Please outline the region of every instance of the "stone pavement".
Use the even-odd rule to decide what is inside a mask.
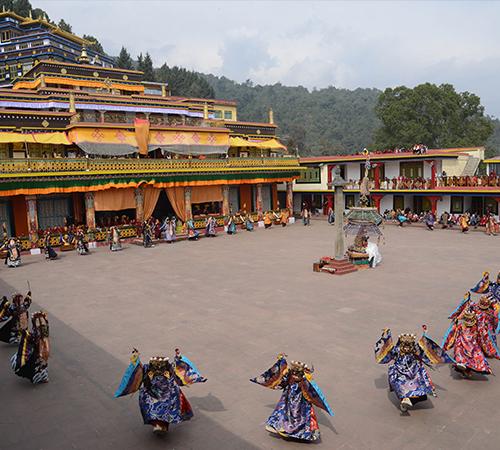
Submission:
[[[386,366],[374,364],[373,345],[384,326],[391,327],[395,335],[406,331],[420,334],[420,325],[427,323],[430,335],[439,342],[448,325],[447,316],[485,269],[494,274],[500,269],[500,238],[438,230],[430,232],[420,228],[385,227],[384,263],[378,268],[339,277],[312,272],[312,262],[333,252],[332,229],[325,222],[313,221],[311,227],[293,226],[187,242],[146,249],[131,245],[115,254],[102,247],[82,258],[74,252],[62,254],[60,260],[47,262],[40,256],[24,256],[22,267],[15,269],[0,268],[1,292],[26,291],[26,279],[30,280],[34,301],[50,313],[52,355],[49,367],[51,383],[37,387],[11,373],[8,360],[14,349],[4,344],[0,345],[0,449],[45,449],[293,449],[303,445],[270,437],[263,426],[281,394],[250,383],[249,379],[271,366],[279,352],[315,365],[315,377],[336,414],[333,418],[318,410],[322,437],[321,448],[368,449],[498,449],[499,429],[500,380],[493,376],[469,381],[456,378],[446,366],[431,373],[440,397],[419,405],[406,416],[398,411],[396,398],[387,391]],[[172,355],[176,345],[196,364],[209,381],[184,390],[196,413],[192,421],[173,427],[165,438],[153,437],[150,427],[142,426],[137,397],[114,399],[113,394],[127,364],[131,347],[138,347],[144,359],[156,354]],[[500,361],[492,362],[495,371],[500,370]]]

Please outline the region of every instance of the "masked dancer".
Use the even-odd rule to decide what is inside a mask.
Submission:
[[[195,241],[199,239],[199,232],[196,230],[193,219],[189,219],[186,223],[187,231],[187,236],[188,240],[190,240]]]
[[[46,260],[53,260],[57,259],[57,254],[53,248],[51,244],[51,236],[50,231],[46,230],[44,237],[44,251]]]
[[[436,364],[452,363],[452,360],[441,347],[426,335],[426,329],[424,325],[424,333],[418,343],[414,334],[401,334],[394,345],[390,329],[384,329],[381,337],[375,345],[375,359],[378,364],[389,364],[388,372],[389,389],[396,394],[400,402],[400,410],[405,412],[417,403],[427,400],[428,395],[436,396],[435,388],[425,366]]]
[[[481,348],[486,356],[492,358],[500,359],[500,353],[497,344],[497,332],[499,324],[498,311],[499,304],[490,297],[482,295],[478,302],[472,302],[470,291],[464,295],[464,298],[457,308],[452,313],[448,318],[455,321],[460,319],[464,311],[468,310],[472,311],[476,314],[478,333],[478,341]]]
[[[206,378],[202,377],[193,363],[176,349],[174,361],[170,362],[169,358],[157,356],[150,358],[149,363],[143,365],[140,360],[138,350],[133,350],[129,366],[126,371],[119,387],[115,393],[115,398],[130,394],[139,390],[139,404],[144,424],[153,426],[153,433],[162,434],[167,432],[170,424],[176,424],[190,419],[193,415],[192,408],[180,388],[184,386],[189,386],[195,383],[205,382]]]
[[[472,373],[491,374],[492,370],[479,343],[479,333],[477,323],[477,317],[475,312],[469,309],[467,309],[461,313],[458,319],[454,321],[447,331],[443,339],[442,347],[446,350],[453,349],[455,362],[454,369],[459,373],[466,378],[470,378]]]
[[[21,249],[19,241],[15,238],[11,238],[7,240],[3,247],[6,251],[5,264],[9,267],[16,267],[20,266],[21,262]]]
[[[79,255],[85,255],[89,253],[89,249],[88,244],[86,240],[84,231],[80,228],[81,229],[78,229],[76,233],[77,251]]]
[[[28,379],[34,384],[49,382],[48,373],[48,361],[50,353],[49,334],[49,326],[46,312],[34,312],[32,318],[32,329],[30,333],[27,329],[22,331],[17,353],[12,356],[11,360],[11,364],[15,374]]]
[[[216,235],[216,220],[214,217],[210,216],[206,218],[205,231],[205,236],[208,237],[215,237]]]
[[[118,227],[116,226],[111,226],[108,233],[109,247],[111,251],[118,251],[122,250],[122,248],[120,236],[120,231]]]
[[[12,344],[17,344],[23,331],[28,329],[29,323],[29,309],[32,302],[30,290],[24,298],[22,294],[17,293],[13,295],[12,302],[9,302],[5,296],[2,299],[0,305],[0,341]]]
[[[320,437],[320,432],[313,405],[325,410],[329,414],[333,417],[333,413],[318,385],[313,380],[312,375],[313,369],[308,368],[306,364],[296,361],[287,362],[286,355],[280,354],[276,363],[269,369],[261,375],[250,380],[250,381],[275,390],[279,389],[283,391],[280,399],[273,412],[266,422],[266,430],[281,437],[294,439],[302,441],[317,441]]]

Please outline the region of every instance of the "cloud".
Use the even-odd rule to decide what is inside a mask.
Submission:
[[[413,85],[425,82],[448,82],[456,85],[457,89],[480,94],[489,113],[500,117],[500,95],[497,88],[496,74],[499,68],[500,47],[495,44],[500,40],[500,29],[497,24],[500,13],[500,2],[413,2],[409,1],[303,2],[284,1],[252,2],[134,1],[75,0],[68,2],[49,0],[34,0],[35,5],[47,10],[53,21],[63,18],[73,25],[75,32],[97,36],[111,54],[117,54],[123,44],[134,57],[140,52],[150,52],[155,64],[181,65],[189,69],[223,75],[241,82],[250,79],[259,84],[280,83],[322,88],[331,85],[348,88],[365,87],[383,88],[396,85]]]

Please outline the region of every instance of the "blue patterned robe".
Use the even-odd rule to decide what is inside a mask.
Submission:
[[[147,363],[143,367],[144,374],[143,379],[143,385],[140,390],[139,399],[140,410],[145,424],[153,424],[155,421],[176,424],[190,419],[193,415],[192,409],[186,398],[181,391],[173,372],[169,373],[168,376],[160,375],[156,375],[150,380],[148,374],[149,367]]]
[[[310,374],[300,374],[294,373],[288,368],[288,364],[284,357],[280,357],[274,365],[260,376],[249,380],[272,389],[282,389],[283,393],[273,412],[266,422],[266,429],[283,437],[307,441],[316,441],[321,437],[313,405],[323,409],[333,416],[333,412],[322,393]]]
[[[395,392],[399,399],[408,398],[412,399],[413,403],[427,399],[427,395],[434,395],[434,387],[431,381],[423,363],[415,354],[399,354],[399,345],[392,350],[392,359],[394,362],[388,367],[388,378],[390,390]]]
[[[280,399],[273,412],[266,422],[267,427],[281,435],[301,440],[312,441],[319,439],[320,435],[319,429],[312,405],[304,397],[300,384],[296,382],[289,382],[287,377],[282,386],[283,392]]]
[[[172,364],[168,363],[164,372],[150,371],[149,363],[142,365],[139,358],[133,354],[131,362],[122,379],[120,386],[115,393],[115,398],[130,394],[139,390],[139,405],[144,424],[155,425],[160,422],[165,425],[178,423],[189,420],[194,414],[188,401],[180,389],[180,386],[188,386],[195,383],[206,382],[206,378],[202,377],[193,363],[189,359],[177,353]]]

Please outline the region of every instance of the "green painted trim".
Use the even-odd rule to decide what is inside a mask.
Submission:
[[[295,171],[277,172],[237,173],[209,174],[182,174],[163,176],[148,175],[137,177],[108,177],[97,179],[90,179],[32,180],[28,181],[24,180],[0,182],[0,191],[6,191],[22,189],[40,189],[57,187],[62,188],[83,187],[81,188],[110,184],[123,185],[123,184],[147,182],[164,183],[177,183],[201,181],[215,181],[219,180],[224,181],[236,180],[269,179],[299,177],[300,171]]]

